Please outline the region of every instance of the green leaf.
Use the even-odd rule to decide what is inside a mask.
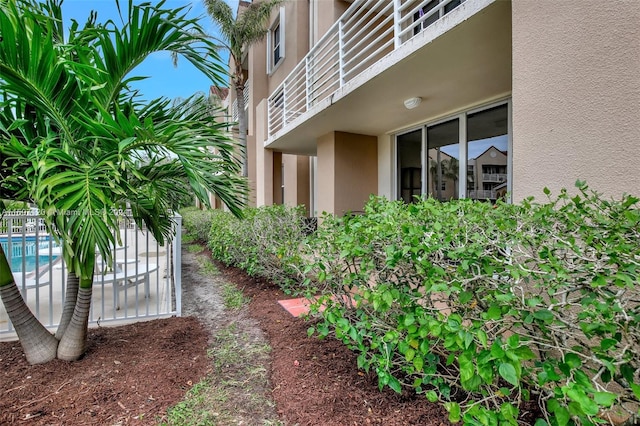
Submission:
[[[407,327],[415,323],[415,316],[412,314],[408,314],[407,316],[406,314],[404,321],[404,325]]]
[[[517,386],[519,382],[514,366],[508,363],[501,363],[498,371],[501,377],[511,384]]]
[[[612,393],[606,392],[594,392],[594,400],[598,405],[606,407],[610,407],[616,400],[617,399],[617,395]]]
[[[640,399],[640,385],[635,384],[633,383],[629,383],[630,386],[636,398]]]
[[[510,420],[513,421],[517,420],[518,416],[518,410],[516,407],[509,403],[506,402],[502,404],[500,408],[500,412],[506,420]]]
[[[534,318],[541,320],[545,322],[549,322],[553,320],[554,316],[552,312],[546,309],[542,309],[533,313]]]
[[[569,412],[565,407],[559,406],[554,412],[555,418],[558,424],[558,426],[564,426],[568,425],[571,417]]]
[[[423,371],[424,363],[424,359],[420,356],[416,356],[413,360],[413,364],[416,371],[421,372]]]
[[[492,305],[488,310],[486,314],[486,319],[489,320],[497,320],[501,318],[502,316],[502,312],[500,306],[496,305]]]
[[[614,339],[603,339],[601,342],[600,346],[602,350],[606,351],[615,346],[618,344],[618,341]]]
[[[495,359],[500,359],[504,358],[505,354],[504,350],[502,349],[501,344],[497,339],[492,345],[491,348],[490,353],[491,351],[491,356]]]
[[[439,400],[438,396],[436,392],[432,390],[431,390],[426,393],[426,395],[427,399],[431,402],[433,403],[438,401]]]
[[[482,346],[482,347],[486,348],[488,343],[488,337],[485,331],[480,329],[477,332],[477,336]]]
[[[507,343],[510,347],[514,349],[518,347],[520,344],[520,336],[517,334],[513,334],[507,339]]]
[[[566,392],[567,396],[572,400],[579,404],[582,411],[587,415],[595,415],[599,412],[599,408],[597,404],[586,395],[582,389],[575,387],[570,387]]]
[[[414,358],[416,353],[414,349],[413,348],[409,348],[406,352],[405,355],[405,359],[409,362],[411,362]]]
[[[582,362],[579,356],[573,353],[569,353],[564,356],[564,361],[571,369],[578,368],[582,365]]]
[[[397,393],[401,393],[401,385],[399,381],[394,377],[393,376],[389,376],[389,379],[388,386],[392,389]]]
[[[461,420],[461,409],[459,404],[455,402],[446,402],[444,405],[445,409],[449,412],[449,416],[448,420],[453,423],[455,423]]]

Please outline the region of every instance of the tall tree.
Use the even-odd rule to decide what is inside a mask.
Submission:
[[[35,203],[44,214],[50,232],[61,244],[68,269],[67,290],[58,332],[53,336],[37,321],[22,298],[11,272],[4,252],[0,246],[0,295],[30,363],[44,363],[56,357],[67,360],[77,360],[85,351],[96,252],[107,260],[120,237],[116,209],[130,207],[138,224],[144,224],[161,244],[172,233],[171,205],[177,182],[188,181],[191,189],[206,205],[209,191],[217,195],[238,216],[247,193],[246,180],[240,177],[240,165],[236,159],[237,143],[225,132],[226,124],[211,122],[203,107],[194,107],[191,98],[175,105],[165,98],[144,102],[129,83],[142,78],[135,74],[136,67],[153,52],[168,51],[190,62],[216,84],[222,84],[224,72],[214,43],[208,40],[197,21],[186,16],[186,10],[165,8],[164,3],[135,5],[129,1],[123,27],[119,27],[112,21],[98,23],[96,14],[92,12],[83,27],[74,22],[68,30],[64,29],[60,0],[12,0],[0,2],[0,176],[0,193],[3,197]]]
[[[209,15],[218,28],[221,36],[212,38],[229,52],[232,63],[231,81],[236,94],[238,114],[238,136],[240,144],[244,148],[243,161],[243,176],[247,175],[248,167],[246,147],[247,143],[247,118],[245,110],[244,92],[247,80],[242,64],[244,56],[250,47],[264,38],[268,31],[267,24],[273,9],[283,2],[283,0],[263,0],[243,6],[235,17],[231,7],[223,0],[203,0]]]

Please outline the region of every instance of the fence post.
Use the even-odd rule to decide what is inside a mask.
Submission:
[[[181,249],[182,217],[176,212],[175,221],[176,225],[175,228],[176,232],[172,244],[174,249],[173,258],[173,275],[175,288],[176,310],[176,316],[181,316],[182,312],[181,282]]]

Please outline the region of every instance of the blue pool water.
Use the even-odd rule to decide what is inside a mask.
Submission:
[[[0,237],[0,243],[10,262],[11,272],[21,272],[23,271],[30,272],[36,269],[36,263],[39,268],[45,266],[51,261],[55,260],[58,256],[49,256],[49,247],[50,241],[49,237],[40,237],[29,236],[25,237],[12,237],[11,242],[11,248],[9,251],[9,242],[7,237]]]

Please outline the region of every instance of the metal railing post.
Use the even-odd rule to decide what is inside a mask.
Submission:
[[[400,38],[401,28],[401,11],[400,13],[401,5],[401,0],[394,0],[393,3],[394,11],[393,9],[394,19],[394,48],[396,49],[400,47],[402,43]]]

